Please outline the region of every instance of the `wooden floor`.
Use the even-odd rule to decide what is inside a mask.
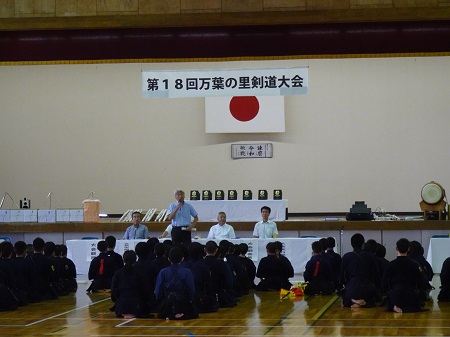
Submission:
[[[420,313],[398,314],[387,312],[384,308],[358,309],[342,308],[340,299],[336,296],[319,296],[280,300],[278,293],[252,293],[242,298],[237,307],[229,309],[220,309],[218,313],[202,314],[199,319],[186,321],[169,321],[157,319],[118,319],[109,309],[112,304],[108,296],[98,294],[86,295],[87,282],[80,284],[78,292],[74,295],[63,297],[57,300],[28,305],[11,312],[0,312],[0,336],[352,336],[450,336],[450,303],[438,303],[436,298],[438,293],[439,277],[434,277],[433,284],[437,289],[431,292],[432,300],[427,302],[426,306],[431,311]]]

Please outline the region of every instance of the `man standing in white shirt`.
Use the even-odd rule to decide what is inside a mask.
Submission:
[[[261,209],[262,220],[255,224],[253,235],[256,238],[264,239],[273,238],[277,238],[278,233],[277,226],[275,222],[269,220],[269,216],[271,211],[270,207],[264,205]]]
[[[226,216],[225,212],[220,212],[219,211],[217,221],[218,219],[218,224],[214,225],[211,227],[207,238],[210,239],[216,239],[220,240],[225,239],[234,239],[236,238],[234,230],[234,228],[230,225],[226,223]]]

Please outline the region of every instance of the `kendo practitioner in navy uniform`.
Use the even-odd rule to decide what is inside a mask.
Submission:
[[[88,292],[109,292],[111,288],[111,284],[113,276],[117,269],[116,263],[113,257],[107,253],[108,244],[103,240],[98,242],[97,249],[101,252],[91,262],[88,273],[88,279],[93,281],[87,291]]]
[[[327,258],[323,253],[323,246],[321,242],[317,241],[312,243],[312,255],[311,259],[307,262],[303,276],[305,281],[308,283],[304,291],[305,295],[318,295],[316,294],[329,295],[334,292],[335,288],[331,266]]]
[[[277,256],[276,251],[277,250],[275,242],[269,242],[266,246],[267,256],[261,259],[258,265],[256,276],[261,279],[260,283],[256,286],[256,290],[266,291],[273,290],[280,290],[281,288],[289,290],[292,285],[289,281],[289,276],[291,272],[289,266],[281,259]]]
[[[160,318],[181,320],[198,318],[198,312],[194,304],[195,288],[194,278],[190,270],[180,265],[184,258],[182,248],[175,246],[169,250],[169,258],[171,265],[161,270],[157,277],[155,289],[155,294],[158,310],[158,317]]]
[[[216,256],[218,249],[216,242],[211,240],[206,243],[205,248],[206,255],[204,259],[208,266],[210,267],[212,280],[213,291],[216,295],[219,303],[219,307],[233,307],[237,305],[237,301],[233,289],[233,277],[230,268],[226,264],[224,260],[220,259]]]
[[[371,307],[375,306],[375,301],[377,294],[375,285],[380,283],[380,277],[377,266],[373,256],[367,252],[363,251],[364,237],[361,233],[356,233],[351,238],[351,244],[354,251],[346,253],[342,258],[342,261],[340,277],[340,281],[344,288],[341,292],[344,307],[352,307],[356,308],[363,307]]]
[[[194,277],[195,289],[195,294],[194,303],[200,313],[216,312],[219,308],[217,297],[213,290],[211,272],[210,268],[206,263],[203,258],[204,249],[203,245],[197,242],[193,242],[188,246],[189,261],[183,263],[183,266],[191,270]]]
[[[422,308],[423,302],[420,295],[426,288],[428,281],[419,264],[407,256],[410,247],[410,243],[407,239],[403,238],[395,243],[398,254],[396,259],[388,263],[385,269],[382,280],[382,286],[387,293],[388,303],[388,310],[399,313],[406,312],[417,312],[426,311]]]
[[[115,273],[112,280],[111,291],[111,299],[115,304],[114,308],[117,317],[123,317],[128,319],[137,317],[138,318],[149,318],[153,316],[150,313],[153,302],[153,297],[150,290],[148,279],[142,270],[135,267],[137,257],[136,254],[132,249],[124,252],[123,257],[124,263],[124,267]]]
[[[45,244],[45,242],[42,238],[38,237],[33,240],[33,253],[25,259],[24,268],[25,266],[25,274],[29,289],[30,299],[31,302],[39,302],[44,300],[55,299],[58,297],[54,289],[51,288],[51,276],[54,272],[52,269],[52,265],[48,258],[45,257],[43,253]]]

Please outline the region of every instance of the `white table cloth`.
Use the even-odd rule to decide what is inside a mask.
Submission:
[[[442,238],[431,238],[430,240],[427,257],[427,261],[429,262],[433,269],[434,273],[440,273],[442,268],[443,263],[446,258],[450,257],[450,237],[444,237]]]
[[[311,246],[312,242],[316,241],[320,238],[278,238],[277,240],[283,243],[283,255],[289,258],[294,268],[294,273],[303,273],[306,263],[311,257]],[[66,244],[68,248],[68,258],[72,259],[77,269],[77,274],[87,275],[90,263],[93,258],[98,255],[97,246],[98,240],[67,240]],[[234,243],[246,242],[249,246],[249,251],[247,256],[253,260],[256,266],[263,257],[267,256],[266,249],[266,244],[271,241],[276,241],[274,239],[239,238],[241,239],[229,240]],[[146,240],[117,240],[115,251],[122,255],[125,250],[133,250],[137,243]],[[197,241],[203,244],[210,240],[206,239],[193,239],[193,241]],[[159,240],[164,242],[164,239]]]
[[[271,212],[269,219],[273,221],[282,221],[286,220],[287,199],[281,200],[220,200],[198,201],[188,201],[195,209],[199,215],[199,221],[217,221],[218,212],[222,211],[226,213],[228,222],[247,221],[254,221],[256,222],[261,220],[261,207],[266,206],[271,207]]]

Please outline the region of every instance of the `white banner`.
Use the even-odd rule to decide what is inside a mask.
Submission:
[[[304,67],[297,68],[249,69],[227,69],[205,70],[170,71],[142,71],[142,94],[143,98],[170,98],[193,97],[230,96],[280,96],[303,95],[307,94],[308,88],[308,68]]]

